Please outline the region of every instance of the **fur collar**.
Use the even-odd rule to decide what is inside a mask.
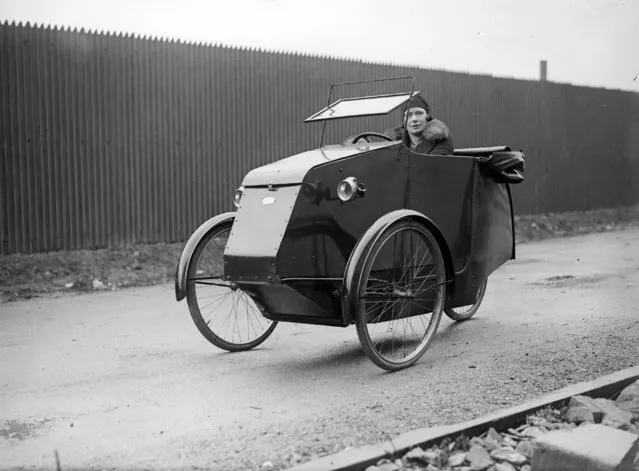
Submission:
[[[446,139],[450,136],[450,132],[448,126],[443,122],[437,119],[431,119],[426,125],[424,132],[424,138],[428,141],[433,142],[437,142],[442,141]]]

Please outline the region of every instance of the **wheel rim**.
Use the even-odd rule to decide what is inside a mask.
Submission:
[[[371,254],[372,262],[366,263],[359,294],[360,308],[366,315],[365,335],[374,353],[385,367],[397,367],[406,366],[417,360],[424,352],[436,332],[443,308],[445,285],[445,268],[439,247],[431,234],[420,226],[411,224],[400,227],[388,233]]]
[[[233,283],[224,279],[224,262],[223,255],[230,233],[230,228],[225,228],[212,235],[199,252],[194,253],[195,259],[186,282],[197,314],[196,322],[204,335],[215,344],[223,348],[236,349],[253,346],[270,333],[275,323],[264,317],[260,306],[246,293]]]

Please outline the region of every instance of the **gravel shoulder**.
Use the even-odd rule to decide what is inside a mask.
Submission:
[[[105,249],[54,252],[33,254],[17,254],[0,257],[0,301],[12,301],[42,296],[54,296],[96,291],[113,291],[134,287],[158,285],[172,281],[179,258],[185,241],[175,243],[143,244]],[[534,241],[592,233],[620,230],[639,226],[639,204],[635,206],[587,211],[515,216],[516,240],[518,244]]]

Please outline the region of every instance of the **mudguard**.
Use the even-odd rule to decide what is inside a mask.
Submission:
[[[423,224],[432,232],[439,244],[443,255],[446,268],[446,277],[453,282],[455,274],[452,259],[449,248],[440,230],[433,221],[423,214],[414,210],[400,209],[388,213],[378,219],[363,235],[358,241],[350,255],[345,270],[341,293],[341,308],[344,321],[344,325],[348,325],[354,321],[357,305],[356,297],[364,254],[379,238],[385,229],[403,219],[412,219]]]
[[[176,271],[175,286],[176,298],[178,302],[186,297],[186,283],[188,266],[196,247],[199,242],[210,230],[216,226],[234,220],[236,212],[228,212],[216,216],[208,220],[197,228],[189,238],[181,254],[179,262]]]

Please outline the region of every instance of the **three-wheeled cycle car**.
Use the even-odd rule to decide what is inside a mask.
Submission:
[[[406,145],[376,132],[364,132],[339,145],[326,145],[249,171],[233,196],[237,211],[217,215],[201,225],[187,241],[178,264],[175,283],[177,301],[186,298],[192,318],[202,335],[217,347],[230,351],[244,351],[262,344],[280,321],[344,327],[354,324],[365,354],[379,367],[393,371],[412,365],[422,356],[433,339],[444,313],[456,321],[464,321],[476,314],[485,292],[488,275],[515,255],[514,222],[510,184],[523,181],[523,154],[504,146],[456,150],[452,156],[414,154]],[[341,99],[331,103],[332,84],[327,106],[307,119],[308,123],[357,116],[383,115],[408,104],[415,94],[413,77],[411,91]]]

